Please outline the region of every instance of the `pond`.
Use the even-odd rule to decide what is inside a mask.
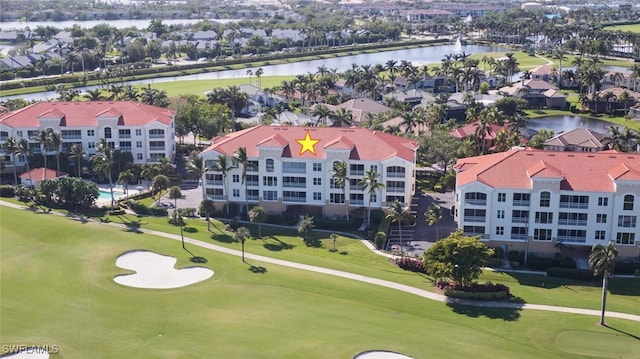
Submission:
[[[565,116],[552,116],[533,119],[528,120],[526,128],[537,131],[542,129],[553,130],[555,134],[556,134],[577,128],[585,128],[603,134],[609,134],[607,127],[612,125],[608,122],[596,119],[576,116],[563,115]]]

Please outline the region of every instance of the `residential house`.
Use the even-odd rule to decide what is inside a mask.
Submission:
[[[479,235],[488,246],[525,252],[525,258],[532,256],[551,256],[557,249],[558,245],[573,246],[576,256],[587,256],[594,244],[607,244],[613,240],[621,258],[631,258],[640,259],[640,224],[637,219],[640,212],[640,156],[612,151],[593,152],[561,152],[516,148],[507,152],[460,159],[456,165],[456,183],[454,217],[459,227],[468,235]]]
[[[200,154],[209,169],[220,155],[231,156],[241,147],[245,148],[248,159],[245,179],[241,182],[242,165],[237,164],[227,173],[226,182],[221,172],[211,169],[204,174],[203,181],[207,198],[214,200],[220,208],[226,201],[239,204],[260,205],[269,213],[317,214],[325,216],[344,216],[347,206],[351,210],[364,207],[384,209],[397,199],[406,207],[410,204],[415,188],[415,167],[417,142],[409,139],[362,128],[270,126],[262,125],[214,138],[211,145]],[[378,181],[386,186],[381,190],[369,193],[358,184],[368,170],[374,170],[380,174]],[[341,186],[335,183],[331,170],[337,161],[346,161],[348,172],[348,184]]]
[[[585,128],[578,128],[558,134],[544,143],[544,150],[551,151],[562,151],[585,152],[595,152],[604,150],[606,146],[605,135]]]
[[[134,164],[140,164],[159,161],[165,157],[173,159],[175,155],[174,120],[175,113],[169,109],[128,101],[112,101],[96,102],[40,102],[12,112],[0,114],[0,145],[10,136],[18,140],[27,139],[34,153],[40,153],[41,147],[34,139],[40,130],[52,130],[60,133],[63,141],[61,151],[67,151],[73,144],[80,144],[86,150],[88,159],[94,154],[101,138],[105,138],[112,148],[132,153]],[[25,158],[18,158],[16,165],[23,170]],[[55,155],[54,150],[47,155]]]

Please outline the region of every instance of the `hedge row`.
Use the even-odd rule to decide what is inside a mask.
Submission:
[[[502,300],[507,298],[508,293],[504,291],[494,292],[470,292],[452,289],[445,289],[444,294],[449,297],[459,298],[463,299],[482,300]]]
[[[411,258],[403,258],[401,259],[396,259],[395,262],[399,267],[405,270],[421,273],[426,273],[426,269],[422,260],[419,260]]]
[[[594,276],[591,270],[584,269],[568,268],[557,267],[547,268],[547,276],[552,277],[562,278],[583,281],[598,281],[602,279],[602,275]]]
[[[1,185],[0,188],[0,197],[12,198],[15,197],[15,187],[11,185]]]
[[[165,216],[167,216],[167,210],[162,207],[156,207],[154,206],[150,207],[144,204],[140,203],[136,201],[130,201],[129,204],[130,209],[134,211],[137,214],[142,215]]]

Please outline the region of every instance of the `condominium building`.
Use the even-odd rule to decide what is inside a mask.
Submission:
[[[415,189],[415,168],[417,143],[409,139],[362,128],[308,127],[280,126],[257,126],[245,130],[214,138],[211,146],[200,154],[209,168],[203,179],[206,196],[220,207],[227,201],[242,205],[246,203],[261,205],[268,213],[282,213],[288,211],[318,214],[326,216],[344,216],[347,208],[354,209],[359,207],[384,208],[396,200],[408,207]],[[242,183],[242,165],[235,163],[224,179],[222,171],[216,171],[213,166],[221,155],[231,158],[239,148],[245,148],[247,156],[246,183]],[[371,169],[380,174],[376,181],[384,184],[384,188],[370,192],[358,185],[360,181]],[[344,187],[335,182],[332,170],[335,162],[345,162],[347,169],[347,182]]]
[[[95,153],[95,147],[104,137],[112,148],[132,153],[134,164],[140,164],[158,161],[165,157],[173,158],[175,154],[174,123],[175,113],[169,109],[128,101],[94,101],[92,102],[40,102],[12,112],[0,114],[0,144],[10,137],[21,139],[27,139],[34,153],[40,153],[41,147],[34,139],[40,130],[52,130],[60,133],[63,141],[62,152],[66,151],[75,144],[80,144],[86,150],[88,158]],[[13,166],[13,159],[10,154],[4,153],[6,166]],[[17,166],[24,167],[24,158],[18,158]]]
[[[490,246],[523,251],[528,255],[550,255],[558,249],[558,244],[571,247],[579,254],[587,254],[595,243],[606,244],[614,240],[621,257],[640,258],[640,226],[637,220],[640,213],[640,155],[608,151],[591,153],[573,152],[556,152],[527,149],[513,149],[507,152],[467,158],[459,160],[455,167],[457,172],[454,215],[459,227],[468,235],[479,235]]]

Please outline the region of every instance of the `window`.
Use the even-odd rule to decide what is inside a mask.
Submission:
[[[360,193],[351,193],[350,196],[350,204],[353,205],[363,205],[364,203],[364,195]]]
[[[573,208],[588,209],[589,196],[567,195],[560,195],[560,208]]]
[[[405,169],[404,167],[396,166],[391,166],[386,168],[387,177],[400,178],[404,178],[405,176]]]
[[[219,188],[206,188],[206,194],[214,199],[223,199],[223,189]]]
[[[497,210],[497,218],[500,219],[504,219],[505,217],[505,210]]]
[[[504,235],[504,228],[503,226],[500,226],[496,227],[496,233],[494,234],[499,235]]]
[[[597,214],[596,217],[596,223],[606,223],[607,221],[607,214]]]
[[[165,145],[164,141],[150,141],[149,144],[149,149],[154,151],[161,150],[163,151],[165,149]]]
[[[542,241],[550,241],[551,239],[552,230],[550,229],[545,229],[535,228],[534,231],[533,239],[535,240]]]
[[[240,196],[240,190],[238,189],[233,189],[232,194],[232,196],[237,198],[238,197]]]
[[[549,207],[550,205],[550,193],[548,192],[542,192],[540,195],[540,207]]]
[[[497,201],[500,202],[506,202],[506,193],[498,193],[498,197]]]
[[[274,172],[274,160],[272,159],[267,159],[266,162],[266,172]]]
[[[136,148],[142,148],[142,141],[136,141]]]
[[[313,184],[314,186],[318,186],[322,185],[322,181],[321,178],[313,178]]]
[[[33,139],[37,137],[39,131],[35,130],[28,130],[27,133],[28,138]]]
[[[330,193],[329,198],[329,202],[332,203],[342,204],[345,203],[345,199],[344,194],[340,193]]]
[[[512,222],[517,223],[524,223],[528,222],[529,212],[530,211],[522,210],[513,210],[512,213]]]
[[[266,201],[277,201],[277,191],[263,191],[263,200]]]
[[[249,161],[247,161],[247,172],[257,172],[259,168],[259,161],[253,160]]]
[[[17,133],[17,137],[21,138],[22,136],[23,138],[23,132],[22,130],[18,130]]]
[[[306,164],[303,162],[284,162],[282,163],[283,167],[283,173],[298,173],[302,174],[306,173]]]
[[[635,241],[635,233],[632,233],[618,232],[616,238],[616,244],[627,245],[634,245]]]
[[[513,206],[529,206],[530,202],[530,194],[526,193],[514,193],[513,196]]]
[[[560,212],[559,217],[558,224],[563,225],[580,225],[582,226],[587,225],[587,221],[588,215],[585,213],[574,213]]]
[[[302,177],[284,176],[282,179],[282,185],[283,187],[296,188],[305,188],[306,186],[306,177]]]
[[[321,172],[322,170],[322,163],[313,163],[313,172]]]
[[[375,203],[379,202],[377,200],[377,194],[373,193],[370,193],[370,200],[369,198],[370,203]]]
[[[306,202],[306,192],[292,191],[283,191],[283,201],[288,202]]]
[[[632,195],[625,195],[624,197],[623,210],[633,210],[634,206],[634,196]]]
[[[598,206],[608,206],[608,198],[606,197],[598,197]]]
[[[343,189],[344,187],[344,183],[338,184],[337,185],[334,178],[331,178],[330,181],[330,188],[333,189]]]
[[[239,183],[240,181],[240,176],[237,174],[233,174],[232,177],[232,182],[235,183]]]
[[[259,190],[257,189],[251,189],[247,190],[247,198],[248,200],[257,201],[259,198]]]
[[[636,226],[636,216],[618,216],[618,227],[635,228]]]
[[[480,235],[484,235],[485,231],[485,227],[483,226],[464,226],[463,229],[464,234],[467,235],[473,236]]]
[[[65,140],[77,139],[81,139],[82,137],[81,130],[62,130],[61,133],[62,138]]]
[[[511,238],[514,239],[518,239],[522,240],[523,239],[527,239],[527,227],[514,226],[512,227],[511,228]]]
[[[485,193],[475,192],[467,192],[469,193],[465,193],[465,204],[476,205],[486,205],[486,199],[487,197]]]
[[[320,192],[313,192],[313,200],[318,201],[322,200],[322,193]]]
[[[88,137],[92,137],[95,136],[95,130],[91,129],[87,130],[87,135]]]
[[[349,170],[350,175],[364,175],[364,165],[362,164],[351,164],[350,167],[350,172]]]
[[[119,143],[119,147],[121,151],[131,151],[132,147],[131,142],[129,141],[120,141]]]
[[[371,165],[370,168],[371,172],[372,171],[378,172],[378,166],[376,165]]]
[[[122,138],[129,138],[131,137],[131,133],[130,129],[119,129],[119,137]]]
[[[91,149],[95,148],[95,142],[90,141],[91,142],[88,142],[87,146],[90,150]]]
[[[263,186],[277,186],[277,177],[269,176],[263,176]]]
[[[558,229],[558,242],[565,242],[584,243],[586,240],[586,230],[566,229]]]
[[[142,136],[142,130],[140,129],[136,129],[135,132],[136,136]]]
[[[549,224],[553,223],[553,213],[551,212],[536,212],[535,215],[535,223],[547,223]]]
[[[149,138],[163,138],[164,136],[164,130],[162,129],[150,129],[149,132]]]
[[[396,196],[390,195],[392,196],[386,196],[386,202],[388,203],[392,203],[396,201],[396,200],[399,202],[404,204],[405,202],[405,197],[403,196]]]
[[[606,235],[606,231],[602,230],[596,230],[595,233],[595,239],[598,240],[605,240]]]
[[[399,193],[403,193],[405,190],[405,182],[403,181],[387,181],[385,186],[387,192]]]
[[[108,138],[112,138],[112,131],[110,127],[106,127],[105,129],[104,127],[104,137],[108,139]]]
[[[136,156],[137,160],[143,160],[143,154],[141,153],[137,153]]]
[[[259,176],[257,175],[247,175],[246,178],[246,182],[247,186],[258,186],[259,184]]]
[[[470,209],[468,208],[464,210],[464,217],[463,221],[468,222],[485,222],[486,210],[482,209]]]

